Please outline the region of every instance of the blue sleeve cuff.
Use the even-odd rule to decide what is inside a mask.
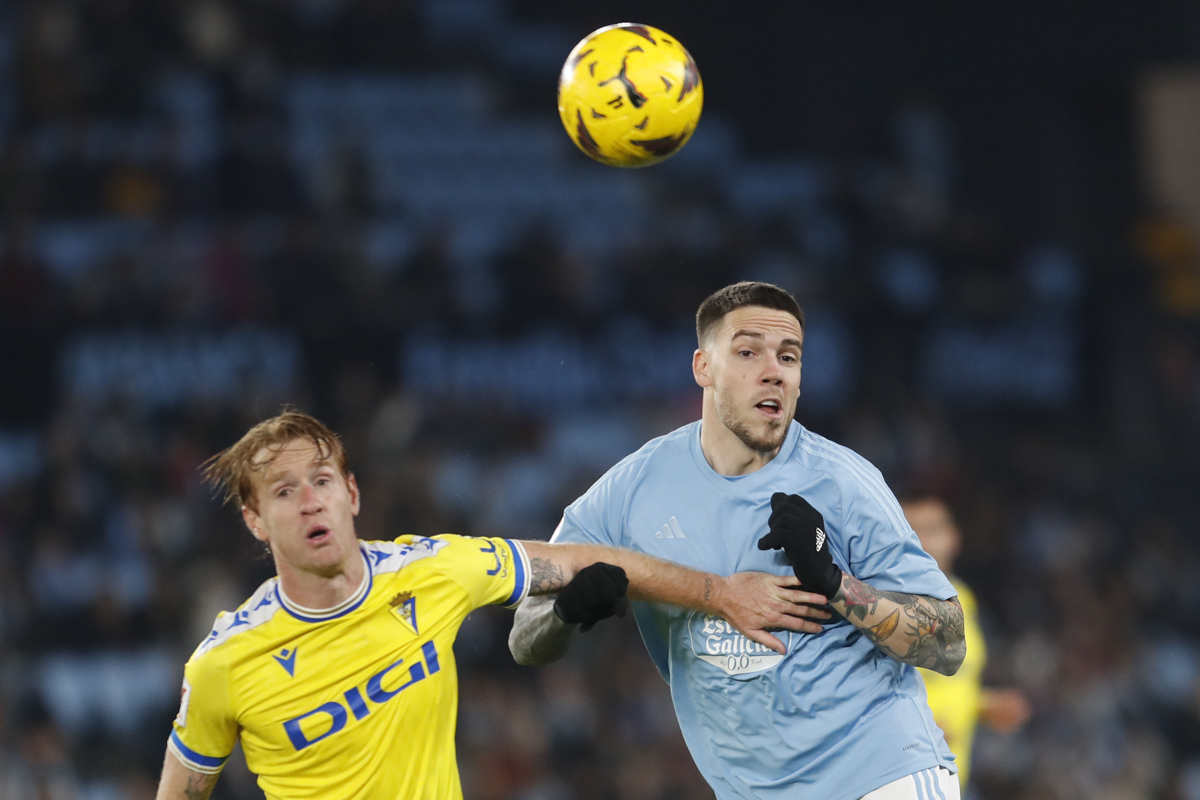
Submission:
[[[218,773],[223,767],[229,756],[217,758],[202,755],[188,748],[181,740],[176,732],[172,731],[169,741],[169,748],[185,767],[197,772],[212,774]]]
[[[505,539],[512,553],[515,577],[515,583],[513,593],[504,603],[504,607],[516,607],[527,595],[529,590],[530,572],[527,555],[519,542],[513,540]]]

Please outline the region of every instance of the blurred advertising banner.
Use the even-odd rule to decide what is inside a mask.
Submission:
[[[1138,91],[1143,178],[1151,202],[1160,210],[1182,219],[1196,232],[1200,232],[1200,63],[1182,66],[1157,69],[1145,75],[1141,80]]]
[[[1157,299],[1165,312],[1184,317],[1200,316],[1200,63],[1156,68],[1144,74],[1138,86],[1138,119],[1140,139],[1142,180],[1149,213],[1138,228],[1137,242],[1141,255],[1156,274]]]

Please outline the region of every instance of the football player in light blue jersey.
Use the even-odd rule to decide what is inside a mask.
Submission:
[[[855,453],[809,431],[793,420],[800,385],[804,316],[790,293],[765,283],[739,283],[718,291],[699,306],[693,372],[704,392],[702,419],[652,441],[616,465],[566,510],[553,541],[616,545],[724,576],[747,569],[798,577],[803,589],[828,599],[833,615],[819,632],[780,631],[781,653],[745,638],[720,617],[661,604],[635,602],[635,614],[648,651],[670,688],[681,729],[697,765],[721,800],[956,800],[960,797],[954,759],[932,718],[917,666],[952,675],[965,657],[962,613],[954,588],[922,548],[878,470]],[[520,664],[545,664],[563,655],[580,619],[596,620],[612,598],[596,588],[572,584],[559,597],[529,598],[518,611],[509,646]],[[582,597],[595,602],[598,613],[588,615]]]

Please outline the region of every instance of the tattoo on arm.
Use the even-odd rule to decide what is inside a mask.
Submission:
[[[866,630],[870,639],[876,643],[887,640],[895,630],[899,621],[899,610],[896,610],[882,621]]]
[[[940,600],[926,596],[877,590],[847,574],[841,587],[833,599],[834,604],[844,604],[847,618],[866,623],[871,616],[871,623],[859,627],[871,642],[901,662],[951,675],[957,670],[965,655],[963,610],[955,600]],[[873,616],[880,608],[881,600],[898,606],[881,620],[875,621]]]
[[[532,558],[530,568],[531,575],[530,582],[530,593],[535,595],[556,592],[562,589],[566,584],[562,567],[547,559]]]
[[[848,613],[861,621],[865,619],[868,614],[873,614],[878,606],[879,596],[871,587],[847,574],[839,590],[832,599],[836,601],[840,600],[845,603]]]
[[[187,785],[184,790],[184,796],[189,800],[207,800],[211,795],[215,787],[218,775],[197,775],[193,774],[188,776]]]
[[[712,594],[712,577],[705,577],[704,582],[704,590],[703,597],[705,601],[710,601]]]

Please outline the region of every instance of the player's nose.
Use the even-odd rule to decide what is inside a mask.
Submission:
[[[301,509],[303,513],[313,513],[322,509],[322,503],[318,494],[313,486],[309,484],[304,484],[300,487],[301,499]]]
[[[778,364],[774,362],[770,362],[765,368],[761,376],[761,383],[769,385],[781,385],[784,379],[784,373]]]

